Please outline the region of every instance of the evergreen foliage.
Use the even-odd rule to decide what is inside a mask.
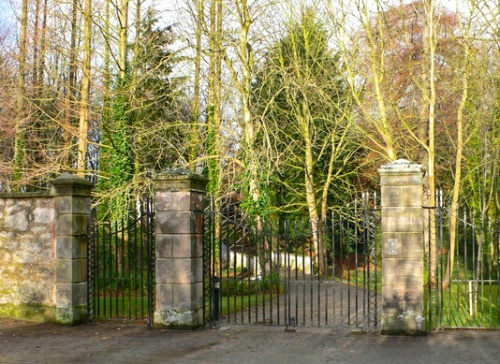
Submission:
[[[335,180],[330,192],[329,202],[336,203],[346,199],[350,182],[349,173],[355,169],[355,164],[352,158],[357,148],[352,140],[346,143],[344,134],[354,132],[349,130],[350,116],[350,101],[340,59],[329,47],[329,35],[324,24],[318,20],[313,10],[306,10],[301,19],[291,24],[285,36],[271,50],[254,83],[254,92],[253,105],[262,122],[267,126],[261,130],[267,130],[274,146],[275,168],[269,176],[267,199],[273,199],[267,202],[276,210],[305,213],[305,192],[304,179],[307,172],[305,167],[306,149],[309,142],[314,162],[312,173],[315,179],[318,201],[329,174],[328,166],[331,159],[335,160],[335,174],[342,177]]]

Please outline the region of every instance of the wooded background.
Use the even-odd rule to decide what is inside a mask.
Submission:
[[[442,187],[453,212],[466,203],[481,216],[499,211],[500,113],[500,8],[495,1],[479,0],[434,1],[336,0],[294,1],[260,0],[180,0],[167,12],[164,4],[143,0],[4,0],[0,6],[0,185],[2,191],[26,191],[46,186],[53,177],[68,170],[96,182],[95,197],[105,216],[126,214],[150,183],[147,176],[167,168],[185,167],[209,177],[209,194],[218,206],[236,203],[248,214],[262,218],[273,214],[306,215],[313,225],[322,223],[331,209],[350,204],[360,191],[377,187],[377,167],[389,161],[404,158],[424,165],[429,207],[436,206],[436,188]]]

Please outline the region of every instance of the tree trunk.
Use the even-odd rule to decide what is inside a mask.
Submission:
[[[78,56],[77,42],[78,38],[78,8],[79,4],[78,0],[73,0],[71,14],[71,29],[68,72],[68,83],[66,87],[67,91],[63,101],[64,107],[64,129],[63,134],[64,152],[65,154],[62,160],[62,165],[63,169],[69,169],[73,166],[74,158],[73,142],[76,113],[75,109],[76,97],[77,62]]]
[[[135,32],[132,73],[130,86],[131,93],[135,93],[137,89],[139,81],[138,71],[140,66],[139,63],[139,57],[142,39],[141,32],[141,23],[142,13],[141,6],[143,0],[136,0],[135,19],[134,21],[135,25]],[[141,170],[141,162],[139,153],[134,153],[134,172],[135,176],[138,176]],[[134,131],[134,142],[143,143],[143,129],[142,125],[139,125]],[[137,97],[131,94],[130,103],[130,109],[134,115],[136,111],[141,106],[137,102]],[[134,178],[134,182],[136,185],[138,181]],[[137,184],[136,188],[138,188]]]
[[[14,146],[13,171],[12,180],[16,182],[20,181],[24,175],[24,170],[26,162],[26,144],[25,125],[27,117],[27,113],[25,109],[26,87],[27,39],[28,15],[28,0],[23,0],[22,6],[21,29],[19,44],[19,73],[17,86],[18,90],[17,105],[17,114],[15,124],[15,137]],[[14,186],[15,190],[19,189],[19,186]]]
[[[88,141],[89,119],[90,91],[92,42],[92,0],[86,0],[85,5],[85,12],[84,45],[84,51],[82,69],[82,79],[80,100],[79,119],[78,145],[77,168],[78,175],[83,177],[87,168],[87,157]]]
[[[222,182],[221,160],[222,156],[221,129],[221,46],[222,24],[222,0],[211,0],[210,9],[210,32],[209,36],[210,40],[209,71],[208,99],[207,122],[207,134],[206,147],[209,183],[208,191],[215,199],[217,204]]]
[[[104,80],[103,103],[103,107],[102,122],[105,128],[109,126],[110,121],[111,117],[111,87],[112,83],[111,66],[111,51],[110,47],[111,31],[111,0],[106,0],[105,13],[105,18],[104,31],[106,42],[105,41],[104,60]]]
[[[304,178],[306,198],[312,234],[312,238],[315,256],[314,259],[315,264],[322,274],[325,270],[323,256],[323,251],[320,228],[320,222],[315,191],[315,185],[313,172],[314,166],[314,161],[311,137],[309,133],[309,126],[310,122],[307,116],[308,112],[304,112],[299,117],[299,122],[301,126],[302,137],[304,141],[305,161],[304,159],[305,165]],[[307,105],[303,104],[302,110],[307,109]]]
[[[427,51],[429,64],[428,85],[429,89],[428,114],[428,164],[427,173],[428,177],[430,217],[429,222],[429,238],[430,260],[430,282],[433,286],[437,281],[437,261],[438,255],[436,233],[436,216],[435,212],[436,206],[436,192],[435,169],[435,126],[436,94],[436,88],[435,53],[436,49],[434,9],[434,0],[428,0],[428,7],[427,11],[428,17],[428,29],[427,44],[423,47],[427,47]]]
[[[204,0],[196,0],[196,13],[194,17],[196,22],[195,47],[195,55],[194,84],[192,104],[191,127],[191,133],[188,163],[193,165],[194,169],[194,163],[198,164],[197,160],[200,154],[199,146],[201,141],[199,133],[200,133],[199,120],[201,115],[200,108],[201,76],[202,46],[203,24],[205,23],[204,8]]]
[[[41,30],[40,53],[39,67],[37,75],[38,79],[37,83],[39,84],[41,88],[40,93],[43,98],[45,91],[44,93],[45,86],[44,82],[45,62],[47,51],[47,29],[48,7],[48,0],[44,0],[43,9],[42,28]]]
[[[208,95],[206,116],[207,124],[206,129],[205,152],[207,160],[206,164],[208,177],[208,183],[207,190],[212,199],[214,211],[220,212],[220,195],[222,183],[222,177],[221,159],[223,155],[221,137],[221,47],[222,25],[222,0],[211,0],[210,4],[209,15],[210,26],[209,33],[209,64]],[[219,258],[221,249],[220,242],[217,242],[215,249],[215,256]],[[220,230],[220,219],[216,219],[216,230]]]
[[[40,20],[41,4],[41,0],[36,0],[35,5],[34,19],[33,46],[33,63],[32,67],[33,87],[33,95],[36,99],[40,99],[40,90],[39,77],[38,75],[40,67]]]
[[[119,55],[118,60],[119,76],[120,80],[124,80],[126,76],[126,72],[128,71],[128,56],[127,52],[128,46],[128,22],[129,4],[129,0],[121,0],[121,3],[119,15],[119,28],[120,26],[119,35]]]
[[[453,189],[452,200],[450,208],[450,245],[448,255],[447,265],[443,283],[445,288],[449,287],[453,271],[456,243],[456,234],[458,215],[459,199],[461,187],[462,173],[462,166],[464,143],[464,114],[465,108],[468,98],[468,77],[469,73],[463,71],[462,76],[462,95],[457,114],[457,119],[456,123],[457,129],[456,152],[455,167],[455,175]],[[466,57],[465,62],[467,65],[469,53],[468,50],[468,45],[464,45],[465,55]]]

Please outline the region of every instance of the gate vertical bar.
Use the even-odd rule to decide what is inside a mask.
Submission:
[[[214,305],[218,303],[213,301],[212,291],[213,280],[216,276],[215,265],[214,230],[213,205],[211,199],[209,211],[205,211],[204,225],[203,229],[204,233],[203,240],[203,289],[204,299],[203,322],[206,325],[211,323],[215,318],[215,309]]]
[[[437,304],[438,304],[439,311],[437,316],[438,320],[438,327],[441,329],[444,325],[444,317],[443,313],[444,309],[444,271],[445,267],[444,254],[440,254],[440,261],[438,264],[438,268],[440,265],[440,270],[438,273],[438,283],[439,295]],[[444,220],[443,213],[444,215],[443,202],[443,192],[440,188],[439,192],[438,205],[436,211],[438,221],[439,237],[439,249],[442,253],[444,250]]]
[[[99,301],[95,298],[97,297],[96,290],[97,286],[96,277],[98,277],[96,270],[98,269],[98,254],[96,254],[96,246],[98,246],[98,234],[96,234],[96,222],[95,211],[94,208],[91,212],[90,224],[88,238],[88,284],[88,293],[87,298],[88,306],[88,322],[93,322],[95,319],[96,311],[96,307]]]
[[[138,216],[137,208],[135,208],[132,217],[132,221],[136,221],[136,223],[132,222],[129,226],[127,234],[128,238],[126,242],[127,260],[127,271],[129,276],[128,281],[128,291],[126,295],[128,303],[128,310],[126,310],[128,317],[133,317],[134,306],[134,296],[137,296],[134,294],[137,284],[137,277],[135,273],[135,265],[133,261],[133,252],[134,250],[133,245],[135,241],[136,237],[136,232],[139,227],[143,222],[142,220],[137,221],[137,216]]]
[[[336,303],[336,284],[337,286],[336,269],[337,264],[336,257],[336,241],[337,243],[336,234],[336,224],[335,218],[336,214],[333,210],[331,213],[331,249],[332,271],[332,280],[333,286],[332,291],[333,303],[332,301],[333,311],[333,323],[335,324],[337,318]]]
[[[496,267],[496,281],[499,282],[499,287],[500,285],[500,221],[498,215],[495,220],[495,228],[494,232],[495,238],[495,258],[497,262]],[[500,328],[500,286],[497,291],[497,327]]]
[[[154,233],[155,229],[155,219],[154,200],[148,193],[146,196],[146,208],[147,230],[148,266],[147,276],[148,284],[148,326],[152,326],[153,322],[155,307],[155,262],[156,262]]]
[[[379,299],[378,301],[379,284],[378,275],[381,274],[378,270],[379,270],[379,266],[378,261],[380,252],[377,244],[375,244],[374,247],[374,253],[377,260],[375,262],[375,317],[377,320],[380,316],[379,311]],[[381,321],[376,321],[376,327],[379,327],[377,326],[380,322]]]

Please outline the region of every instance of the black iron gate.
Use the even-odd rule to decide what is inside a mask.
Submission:
[[[297,326],[337,326],[358,328],[365,331],[377,330],[380,319],[378,292],[381,288],[379,210],[364,203],[361,208],[345,209],[333,213],[321,229],[313,232],[308,221],[250,221],[237,217],[230,217],[210,211],[206,211],[204,249],[205,322],[221,321],[227,323],[281,325],[290,328]],[[315,252],[314,246],[322,247],[323,254],[321,262]]]
[[[451,244],[451,224],[452,212],[442,204],[442,198],[439,198],[440,206],[433,209],[428,209],[427,224],[427,233],[430,249],[428,249],[426,273],[427,280],[426,285],[426,304],[427,320],[430,329],[500,329],[500,217],[490,211],[481,216],[471,208],[463,207],[455,214],[456,224],[454,229],[455,245],[453,250]]]
[[[139,321],[152,324],[154,308],[154,211],[151,200],[147,198],[138,208],[127,217],[103,222],[98,220],[95,211],[93,211],[88,255],[89,267],[89,301],[88,303],[90,321],[104,320]]]

